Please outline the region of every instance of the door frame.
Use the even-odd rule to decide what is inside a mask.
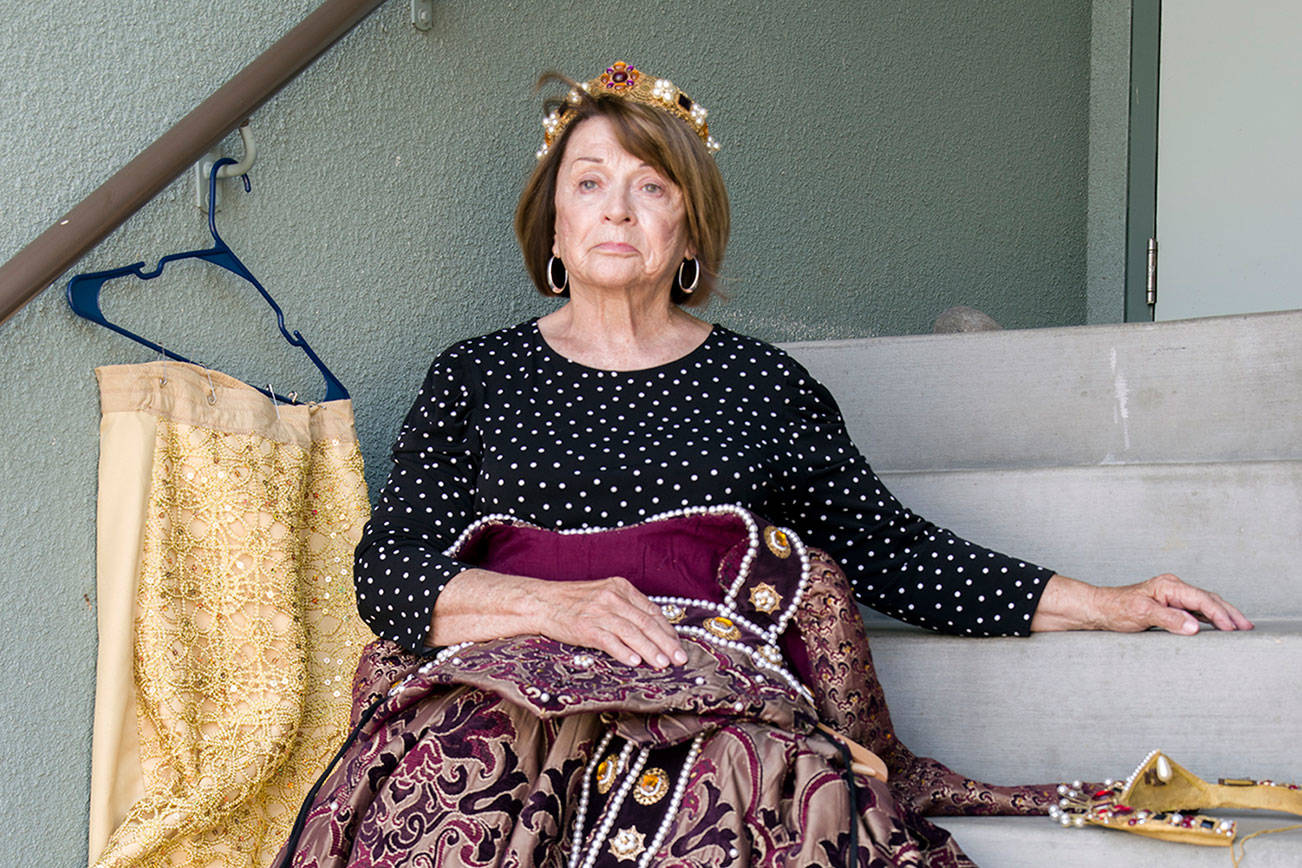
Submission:
[[[1133,0],[1131,12],[1130,73],[1130,97],[1127,166],[1127,195],[1124,321],[1129,322],[1150,322],[1154,320],[1154,308],[1147,299],[1148,241],[1156,236],[1158,116],[1161,0]]]

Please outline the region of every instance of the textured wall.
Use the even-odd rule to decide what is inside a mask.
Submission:
[[[533,76],[548,66],[586,77],[617,57],[671,77],[710,109],[737,215],[727,271],[732,298],[707,316],[764,338],[787,340],[925,332],[937,311],[957,303],[979,307],[1012,328],[1073,324],[1084,321],[1090,5],[1082,2],[861,2],[757,5],[739,0],[674,0],[648,4],[520,2],[438,3],[433,32],[411,29],[407,2],[390,2],[252,119],[262,152],[247,196],[228,181],[223,233],[353,392],[372,488],[382,480],[387,448],[431,354],[451,341],[543,312],[551,305],[527,289],[509,225],[515,197],[539,140]],[[0,799],[0,863],[67,865],[83,860],[95,646],[94,559],[97,412],[94,365],[147,360],[142,348],[74,318],[52,290],[0,328],[0,600],[0,710],[11,734],[0,742],[0,765],[15,782]],[[6,0],[0,11],[0,261],[11,256],[315,6],[316,0],[120,0],[69,8],[42,0]],[[154,283],[109,290],[108,315],[232,375],[313,396],[320,387],[307,361],[275,339],[271,320],[248,287],[193,267]],[[79,271],[109,267],[207,243],[188,178],[173,185],[84,260]]]

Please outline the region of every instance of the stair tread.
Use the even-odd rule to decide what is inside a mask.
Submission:
[[[967,855],[982,868],[1043,868],[1048,865],[1088,866],[1105,864],[1109,868],[1150,868],[1154,866],[1180,866],[1184,868],[1223,868],[1232,862],[1226,848],[1198,846],[1160,841],[1124,833],[1094,828],[1064,829],[1044,817],[932,817],[931,821],[949,830]],[[1302,863],[1302,829],[1258,837],[1246,842],[1245,868],[1295,868]],[[1256,831],[1292,825],[1301,819],[1285,814],[1252,815],[1208,812],[1218,817],[1233,817],[1238,823],[1238,841]]]
[[[899,738],[917,753],[938,758],[966,775],[1001,783],[1122,777],[1153,748],[1161,748],[1196,774],[1302,780],[1302,694],[1296,687],[1302,667],[1302,619],[1259,620],[1254,631],[1227,633],[1208,631],[1192,638],[1157,632],[1126,634],[1084,632],[1039,634],[1027,639],[969,639],[937,635],[901,626],[868,630],[874,659]]]

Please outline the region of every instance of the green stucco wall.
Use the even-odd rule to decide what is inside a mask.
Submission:
[[[584,77],[620,57],[674,80],[709,108],[736,215],[726,284],[732,298],[707,317],[774,341],[927,332],[934,315],[955,303],[982,308],[1009,328],[1078,324],[1086,320],[1086,237],[1091,5],[1080,1],[753,3],[738,0],[440,2],[429,34],[411,28],[407,0],[392,0],[252,118],[261,153],[247,196],[228,181],[222,233],[352,391],[372,489],[382,482],[387,449],[431,355],[449,342],[549,310],[527,286],[509,225],[514,199],[540,138],[533,78],[546,67]],[[94,366],[148,360],[145,350],[71,316],[57,290],[46,292],[0,329],[0,697],[8,737],[0,741],[0,764],[11,784],[0,797],[0,864],[67,865],[83,862],[96,631],[94,549],[98,410]],[[316,0],[136,0],[70,5],[38,0],[7,0],[0,8],[0,261],[9,258],[315,6]],[[311,366],[275,338],[272,320],[247,286],[192,267],[155,283],[112,289],[105,306],[109,315],[231,375],[312,396],[320,389]],[[109,267],[207,243],[188,177],[177,182],[84,260],[79,271]]]

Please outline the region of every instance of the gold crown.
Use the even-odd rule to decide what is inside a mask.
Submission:
[[[603,93],[645,104],[667,112],[688,123],[704,143],[711,155],[719,150],[719,144],[710,134],[706,119],[708,112],[679,89],[668,79],[657,79],[622,61],[614,63],[599,76],[579,86],[589,95]],[[544,143],[535,155],[540,159],[548,153],[577,115],[573,110],[582,101],[578,90],[571,90],[565,101],[543,117]]]

